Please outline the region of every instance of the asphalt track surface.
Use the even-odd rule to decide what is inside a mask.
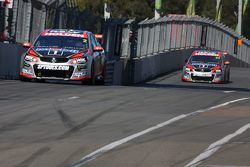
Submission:
[[[53,82],[41,83],[0,80],[0,166],[7,167],[74,167],[78,166],[95,167],[181,167],[188,166],[211,167],[250,167],[250,69],[231,68],[231,82],[227,84],[185,83],[180,81],[180,71],[168,74],[142,84],[131,86],[85,86],[78,83]],[[194,159],[198,160],[192,165]]]

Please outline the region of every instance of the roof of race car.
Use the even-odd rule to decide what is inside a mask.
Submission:
[[[72,37],[87,38],[88,38],[88,34],[91,32],[79,30],[67,29],[49,29],[44,31],[41,34],[41,36],[57,36]]]
[[[193,51],[195,52],[191,55],[196,56],[222,56],[222,52],[218,51],[214,51],[204,50],[196,50],[198,51]]]

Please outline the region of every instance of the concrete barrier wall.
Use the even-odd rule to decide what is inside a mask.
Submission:
[[[14,44],[0,43],[0,78],[3,79],[19,79],[20,63],[21,55],[27,50],[20,45]]]
[[[186,50],[178,50],[161,53],[157,55],[148,56],[139,58],[135,58],[133,59],[134,63],[134,69],[133,73],[134,73],[133,79],[133,83],[137,83],[142,82],[146,80],[151,79],[160,75],[166,73],[181,69],[185,63],[185,60],[189,58],[195,49],[188,49]]]

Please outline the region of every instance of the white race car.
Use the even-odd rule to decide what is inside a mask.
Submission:
[[[72,80],[79,81],[87,81],[91,84],[95,84],[95,81],[99,81],[104,82],[105,68],[105,57],[104,50],[98,42],[94,34],[90,32],[86,31],[75,30],[53,29],[43,31],[40,35],[35,41],[33,45],[30,43],[24,43],[24,47],[29,47],[28,51],[22,56],[20,72],[20,80],[24,81],[31,80],[43,81],[46,79]]]
[[[200,82],[219,83],[226,83],[230,81],[230,62],[226,60],[226,55],[224,52],[216,51],[200,50],[198,50],[193,52],[191,56],[183,68],[182,77],[182,81],[189,82]]]

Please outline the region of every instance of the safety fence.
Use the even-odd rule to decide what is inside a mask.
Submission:
[[[80,17],[78,8],[77,7],[76,0],[13,0],[13,7],[9,9],[7,7],[3,8],[3,6],[0,11],[0,17],[3,22],[1,25],[0,33],[3,33],[3,31],[8,31],[8,39],[3,39],[12,43],[21,43],[29,41],[33,42],[38,35],[45,29],[54,28],[74,28],[81,29],[80,25],[79,17]]]
[[[182,67],[185,61],[195,49],[203,48],[206,49],[214,49],[228,52],[232,61],[231,64],[238,67],[250,67],[250,42],[237,34],[231,29],[224,25],[208,19],[200,17],[191,17],[176,15],[172,15],[163,17],[158,20],[151,19],[147,19],[139,22],[135,20],[107,20],[104,25],[102,30],[104,38],[103,43],[109,63],[109,69],[110,83],[123,84],[137,83],[154,77],[160,74],[179,69]],[[11,17],[11,35],[16,42],[33,41],[40,32],[47,28],[64,28],[85,29],[86,26],[77,11],[72,4],[68,5],[65,0],[16,0],[14,2]],[[0,69],[5,70],[0,77],[5,78],[17,78],[16,73],[12,75],[7,68]],[[9,51],[7,45],[3,45],[5,52],[0,55],[8,55]],[[14,69],[19,70],[18,63]],[[5,65],[6,68],[12,66]],[[20,55],[18,52],[16,55]]]
[[[250,63],[250,44],[249,40],[245,39],[237,34],[231,29],[222,24],[216,22],[207,18],[197,17],[178,16],[174,16],[164,17],[158,20],[150,19],[152,20],[145,20],[139,23],[137,47],[136,58],[155,54],[173,50],[185,49],[194,48],[199,48],[214,49],[227,52],[230,55],[234,57],[242,63],[237,65],[243,67],[248,67]]]
[[[194,17],[189,17],[181,15],[169,15],[161,18],[157,20],[153,19],[147,19],[137,23],[133,20],[129,20],[122,25],[123,28],[120,43],[120,57],[124,64],[122,73],[124,80],[128,83],[136,83],[155,77],[160,74],[179,69],[181,69],[186,60],[195,49],[206,49],[223,51],[228,53],[228,57],[230,58],[232,66],[241,67],[250,67],[250,41],[240,36],[227,26],[209,19],[196,16]]]

